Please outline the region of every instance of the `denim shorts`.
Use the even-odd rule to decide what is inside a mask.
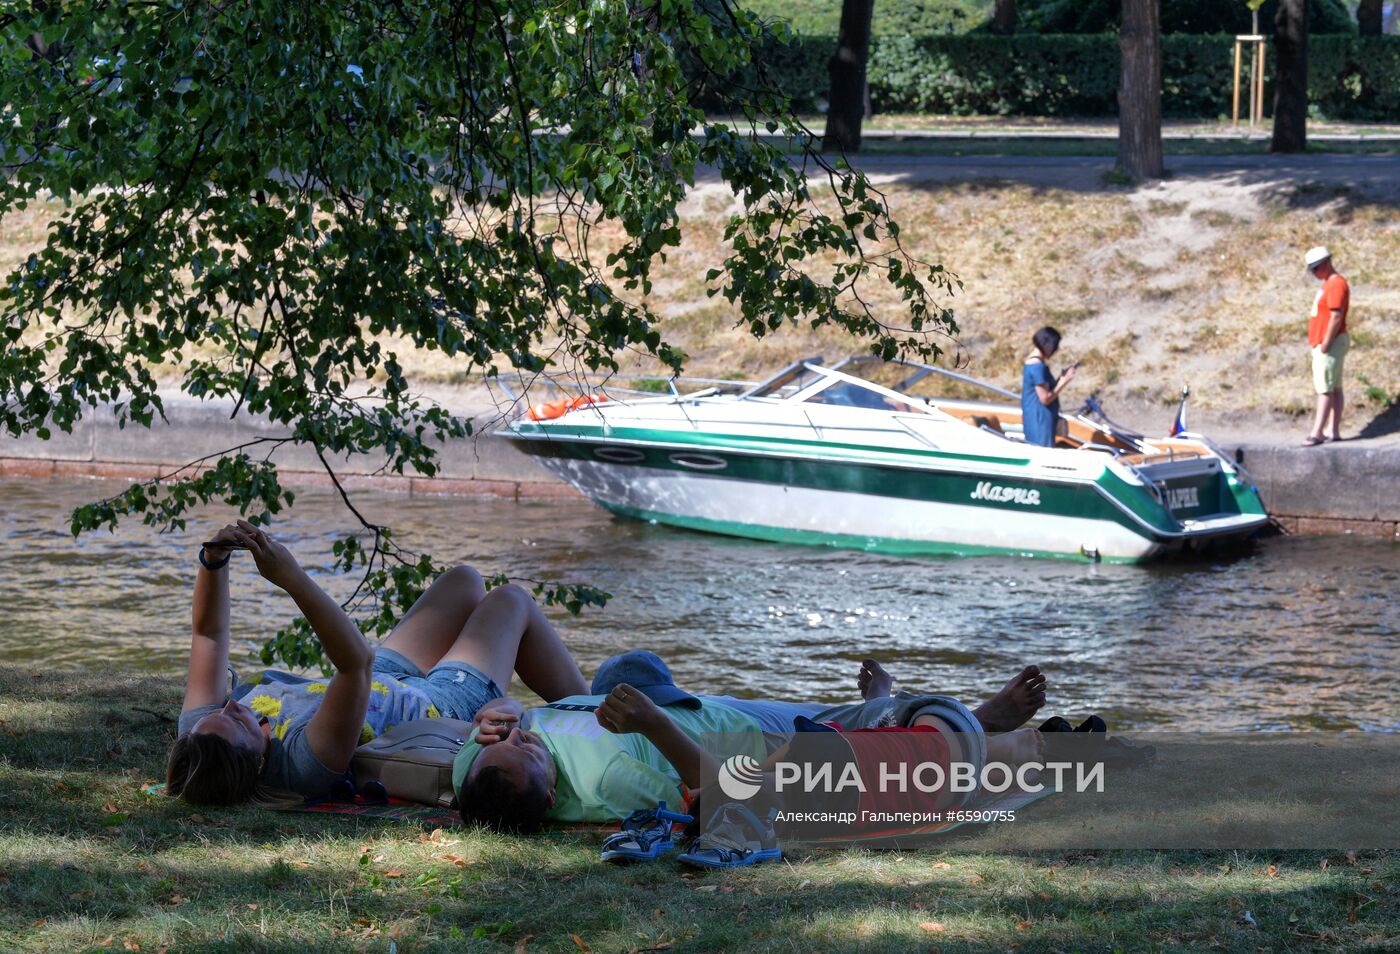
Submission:
[[[504,694],[492,679],[475,667],[463,662],[443,662],[433,667],[426,675],[406,657],[394,650],[382,646],[376,649],[372,672],[390,677],[424,692],[443,717],[470,721],[486,703]]]

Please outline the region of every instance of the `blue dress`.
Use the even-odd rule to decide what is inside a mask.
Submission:
[[[1042,404],[1035,386],[1043,385],[1053,390],[1056,385],[1056,379],[1043,361],[1034,361],[1024,365],[1022,391],[1023,432],[1025,443],[1050,447],[1054,445],[1060,406],[1058,397],[1049,405]]]

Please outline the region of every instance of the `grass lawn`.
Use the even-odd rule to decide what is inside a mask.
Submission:
[[[40,673],[0,666],[0,950],[225,951],[363,950],[368,951],[938,950],[1113,951],[1400,950],[1400,853],[1292,852],[1072,852],[1002,855],[968,853],[951,840],[935,850],[899,853],[847,850],[797,851],[781,864],[732,873],[689,874],[670,861],[637,868],[611,868],[597,861],[598,830],[560,830],[532,839],[503,838],[459,830],[432,832],[404,823],[255,811],[197,810],[141,789],[159,777],[180,697],[176,679],[108,673]]]

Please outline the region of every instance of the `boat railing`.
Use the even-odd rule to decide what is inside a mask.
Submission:
[[[485,378],[488,391],[494,385],[504,394],[510,406],[502,411],[503,421],[509,421],[526,413],[532,399],[550,400],[563,396],[598,395],[611,398],[615,396],[662,399],[689,398],[740,392],[753,387],[752,381],[680,376],[632,375],[582,375],[565,372],[507,372]],[[616,382],[620,378],[632,384],[643,382],[660,387],[630,387]]]

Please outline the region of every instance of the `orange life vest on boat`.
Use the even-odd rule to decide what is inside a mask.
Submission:
[[[528,411],[529,418],[535,421],[555,419],[560,418],[572,410],[593,404],[602,403],[608,399],[603,395],[582,395],[574,398],[563,398],[530,407]]]

